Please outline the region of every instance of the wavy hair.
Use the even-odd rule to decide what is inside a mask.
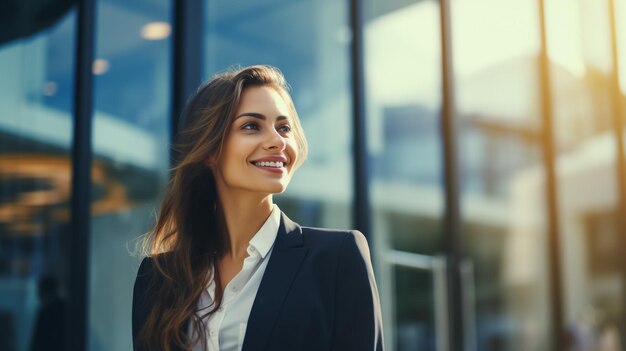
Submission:
[[[170,351],[173,346],[189,351],[199,340],[206,349],[204,337],[205,319],[221,306],[223,293],[218,269],[213,269],[225,245],[225,235],[218,225],[222,220],[215,211],[217,192],[214,177],[207,163],[210,158],[220,155],[244,91],[248,86],[270,86],[278,92],[290,108],[292,116],[292,127],[298,148],[297,167],[306,159],[307,143],[284,77],[278,69],[270,66],[258,65],[221,73],[202,85],[188,101],[181,115],[184,125],[178,137],[176,147],[179,157],[160,208],[154,228],[143,237],[141,244],[143,255],[152,257],[153,267],[150,291],[153,303],[148,316],[138,335],[137,342],[142,349]],[[216,285],[216,301],[205,311],[197,312],[197,303],[212,278]],[[196,338],[192,339],[188,337],[184,328],[188,320],[194,325]]]

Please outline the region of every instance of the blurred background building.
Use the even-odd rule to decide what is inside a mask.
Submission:
[[[32,0],[3,2],[0,6],[0,350],[131,350],[131,290],[140,258],[132,255],[137,237],[149,230],[169,174],[171,145],[181,101],[200,81],[234,65],[271,64],[281,69],[292,86],[292,93],[310,143],[310,156],[278,203],[290,217],[303,225],[361,229],[369,236],[384,313],[386,343],[389,350],[543,351],[554,350],[622,350],[625,344],[626,298],[626,171],[623,146],[626,63],[626,0],[184,0],[85,0],[81,2]],[[78,163],[76,149],[86,150],[91,166]],[[90,210],[74,198],[89,193]],[[80,28],[91,28],[95,36],[80,39]],[[91,128],[74,130],[87,117]]]

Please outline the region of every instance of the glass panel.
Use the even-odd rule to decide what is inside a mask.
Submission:
[[[365,61],[367,102],[368,152],[371,164],[374,218],[377,236],[389,242],[390,248],[432,255],[440,250],[441,217],[443,212],[442,163],[440,124],[440,110],[441,106],[439,7],[436,1],[417,1],[406,5],[402,8],[389,8],[376,1],[370,1],[368,19],[365,28]]]
[[[620,241],[617,226],[618,189],[616,179],[616,143],[612,120],[615,110],[611,86],[613,77],[612,73],[610,32],[607,1],[578,1],[548,0],[546,5],[555,130],[556,130],[558,195],[563,264],[564,313],[572,347],[582,350],[606,350],[608,343],[619,343],[618,323],[622,321],[624,310]]]
[[[539,87],[538,55],[540,46],[537,2],[522,0],[452,0],[451,4],[452,22],[452,39],[459,130],[458,135],[464,251],[473,264],[475,284],[476,344],[477,350],[548,350],[550,343],[549,289],[546,226],[545,187],[540,138],[541,114]]]
[[[348,28],[347,1],[324,0],[320,1],[308,0],[294,2],[245,0],[247,1],[206,1],[205,26],[205,47],[204,78],[208,79],[214,74],[235,65],[271,64],[279,68],[293,88],[291,92],[309,142],[309,157],[294,177],[287,191],[276,199],[280,207],[294,220],[306,225],[347,228],[351,226],[352,172],[351,133],[351,92],[349,86],[349,50],[350,34]]]
[[[90,248],[89,344],[90,350],[131,350],[131,323],[130,316],[133,284],[139,260],[128,253],[134,249],[134,239],[148,230],[154,222],[153,214],[157,205],[160,192],[165,188],[168,179],[170,127],[171,25],[171,2],[167,0],[139,1],[102,0],[97,2],[97,35],[96,58],[93,69],[95,75],[93,139],[94,160],[92,174],[93,188]]]
[[[42,17],[26,9],[17,15],[20,25],[3,23],[1,37],[13,37],[9,31],[18,31],[30,26],[45,26],[45,21],[51,21],[53,25],[46,29],[30,28],[38,34],[0,44],[0,350],[7,351],[38,349],[65,350],[64,337],[69,258],[69,205],[71,194],[71,162],[73,87],[74,78],[75,12],[66,10],[56,20],[51,12]]]
[[[395,305],[395,330],[386,331],[394,334],[395,343],[394,350],[405,351],[423,350],[424,351],[436,351],[436,337],[434,309],[434,297],[433,274],[428,271],[421,271],[410,268],[395,266],[394,271],[396,300]]]
[[[366,20],[364,31],[367,135],[367,149],[370,165],[374,235],[374,249],[385,329],[386,347],[391,350],[431,350],[434,346],[434,328],[431,323],[431,299],[426,296],[432,291],[421,284],[428,284],[427,274],[394,267],[388,260],[389,249],[429,255],[441,252],[442,218],[444,209],[442,163],[442,139],[440,131],[441,89],[441,66],[439,8],[438,1],[422,0],[395,2],[370,0],[365,2]],[[392,281],[395,272],[396,282]]]

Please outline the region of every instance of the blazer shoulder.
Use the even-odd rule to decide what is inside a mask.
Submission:
[[[147,256],[149,257],[144,257],[141,262],[137,273],[137,279],[142,278],[148,276],[151,271],[153,270],[153,261],[152,257]]]
[[[162,253],[151,256],[145,256],[142,260],[139,267],[137,275],[138,278],[142,278],[148,276],[153,271],[155,263],[154,263],[157,259],[161,265],[167,264],[170,260],[172,254],[173,253],[169,252]]]
[[[334,243],[339,242],[350,236],[351,231],[349,230],[334,229],[328,228],[310,227],[302,226],[302,234],[305,238],[305,240],[310,241],[325,243]]]
[[[369,258],[369,247],[366,237],[359,230],[347,230],[310,227],[302,227],[302,234],[305,238],[306,242],[312,245],[330,245],[343,250],[352,250],[359,251],[364,257]]]
[[[135,281],[134,288],[134,298],[139,297],[144,294],[147,287],[153,275],[154,268],[153,257],[144,257],[141,262],[138,269]]]
[[[334,236],[344,238],[351,235],[354,236],[365,236],[361,232],[357,230],[343,229],[323,228],[319,227],[315,227],[301,226],[303,234],[319,235],[323,236],[327,235],[328,236]]]
[[[134,286],[134,297],[141,297],[149,291],[158,281],[158,276],[155,272],[155,260],[159,260],[160,265],[167,264],[169,256],[170,257],[168,253],[163,253],[155,256],[147,256],[143,258],[138,269],[136,278]]]
[[[301,226],[303,235],[310,235],[317,236],[330,239],[340,240],[344,240],[348,237],[352,237],[359,241],[363,241],[367,242],[364,235],[358,230],[325,228],[315,227]]]

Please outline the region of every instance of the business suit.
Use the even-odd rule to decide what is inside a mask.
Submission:
[[[292,221],[283,213],[275,243],[250,313],[242,351],[321,351],[325,350],[348,351],[383,350],[382,327],[379,300],[366,241],[359,231],[341,231],[303,227]],[[133,339],[135,339],[150,310],[151,304],[147,290],[152,264],[150,258],[145,258],[141,264],[135,284],[133,302]]]

